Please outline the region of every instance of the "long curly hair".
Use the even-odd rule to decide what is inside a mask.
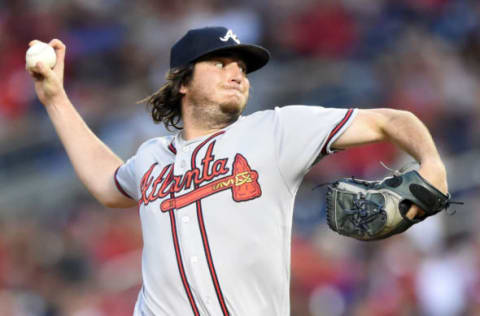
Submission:
[[[158,90],[151,95],[137,102],[142,103],[146,102],[147,107],[151,113],[154,123],[163,123],[170,132],[172,127],[180,131],[184,127],[180,125],[181,119],[181,100],[183,95],[180,91],[181,86],[189,84],[193,76],[194,64],[190,64],[186,66],[170,69],[165,76],[166,82]]]

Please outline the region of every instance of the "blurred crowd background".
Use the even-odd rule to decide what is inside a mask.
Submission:
[[[167,133],[163,126],[153,124],[144,105],[136,102],[155,91],[162,83],[167,70],[170,46],[190,28],[221,24],[232,29],[242,41],[258,43],[270,49],[274,59],[262,70],[249,76],[253,87],[247,113],[289,104],[321,105],[328,107],[383,107],[408,109],[422,119],[431,131],[448,168],[450,191],[466,205],[453,207],[455,215],[439,214],[401,235],[379,242],[358,242],[337,235],[328,229],[324,216],[324,189],[314,187],[341,177],[356,176],[370,179],[390,175],[378,162],[397,169],[413,160],[392,146],[378,143],[328,156],[313,168],[300,189],[295,207],[292,258],[292,316],[389,315],[480,315],[480,150],[480,2],[475,0],[294,0],[186,0],[178,1],[156,0],[0,0],[0,256],[0,316],[79,316],[130,315],[141,283],[140,260],[142,240],[137,209],[109,210],[98,204],[80,184],[33,89],[32,81],[24,69],[24,56],[30,40],[60,38],[67,46],[65,87],[73,103],[97,135],[124,159],[128,158],[145,139]]]

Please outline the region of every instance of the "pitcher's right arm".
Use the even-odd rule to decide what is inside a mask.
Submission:
[[[115,154],[92,132],[70,101],[64,89],[63,83],[64,71],[64,64],[66,47],[60,40],[54,39],[48,43],[54,48],[57,58],[56,65],[51,69],[39,62],[33,68],[27,69],[34,81],[35,90],[39,99],[44,106],[63,145],[78,177],[94,197],[102,204],[108,207],[128,207],[136,205],[136,201],[128,198],[118,191],[114,181],[115,170],[124,162]],[[31,45],[36,42],[32,40]]]

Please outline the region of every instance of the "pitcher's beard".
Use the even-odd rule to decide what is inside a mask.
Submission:
[[[201,100],[197,99],[195,104],[192,108],[192,116],[196,122],[196,125],[209,129],[218,128],[222,128],[233,123],[239,118],[246,106],[246,102],[242,104],[237,100],[229,100],[219,104],[212,104],[210,100],[205,99]]]
[[[193,116],[198,125],[202,126],[206,128],[222,128],[236,121],[239,117],[245,108],[245,104],[238,104],[238,102],[227,102],[216,105],[197,105],[193,107]]]
[[[238,102],[227,102],[219,104],[219,108],[221,112],[228,116],[230,115],[234,117],[238,118],[243,111],[245,107],[245,104],[238,104]]]

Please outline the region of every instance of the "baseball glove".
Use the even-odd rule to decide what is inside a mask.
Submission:
[[[402,233],[414,224],[447,208],[452,202],[449,194],[445,195],[428,182],[417,172],[413,170],[402,174],[398,174],[378,181],[369,181],[352,178],[341,179],[332,184],[328,185],[326,213],[328,223],[330,228],[342,235],[353,237],[357,239],[366,241],[383,239],[395,234]],[[407,218],[406,214],[413,202],[426,212],[422,217],[411,220]]]

